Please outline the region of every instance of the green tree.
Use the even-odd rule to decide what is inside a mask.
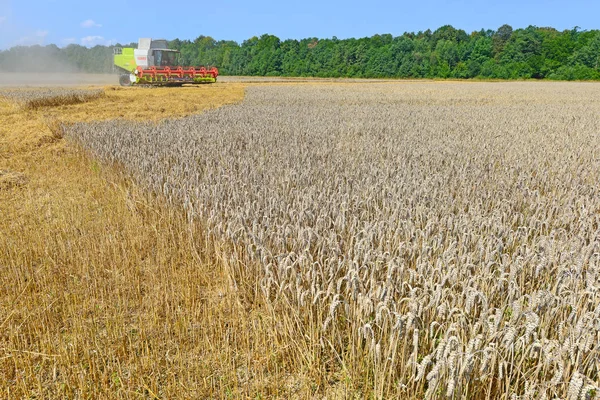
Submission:
[[[493,45],[493,56],[498,57],[503,50],[505,45],[511,38],[513,33],[513,28],[509,25],[503,24],[492,37]]]
[[[596,70],[600,69],[600,31],[597,31],[591,40],[588,41],[588,43],[579,49],[572,55],[570,62],[575,65],[579,64]],[[567,59],[569,55],[565,55]]]
[[[468,33],[446,24],[434,31],[407,32],[399,36],[384,34],[361,38],[332,39],[307,38],[299,40],[289,39],[282,42],[278,37],[268,34],[250,38],[240,44],[234,41],[216,40],[209,36],[200,35],[192,41],[177,38],[170,41],[168,46],[181,52],[180,62],[184,65],[213,65],[218,67],[222,74],[239,75],[267,75],[345,77],[419,77],[466,78],[478,77],[505,79],[542,78],[571,80],[580,79],[600,79],[600,31],[581,31],[578,27],[560,32],[550,27],[534,27],[514,30],[508,25],[501,26],[497,31],[483,30]],[[53,71],[66,72],[112,72],[112,46],[97,46],[90,48],[73,44],[62,48],[53,45],[24,47],[18,46],[0,52],[0,70],[27,72]],[[135,42],[125,47],[136,47]]]

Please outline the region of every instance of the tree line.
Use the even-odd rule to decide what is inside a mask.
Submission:
[[[216,40],[209,36],[200,36],[193,40],[176,39],[169,42],[171,48],[181,50],[181,65],[216,65],[223,75],[376,78],[445,78],[600,80],[600,30],[581,30],[577,27],[570,30],[559,31],[553,28],[532,26],[522,29],[514,29],[506,24],[495,30],[482,30],[469,33],[446,24],[435,31],[428,30],[416,33],[405,33],[400,36],[385,34],[362,38],[339,39],[335,37],[325,39],[313,38],[280,40],[277,36],[267,34],[245,40],[240,44],[234,41]],[[94,73],[107,73],[112,71],[112,46],[97,46],[89,48],[73,44],[62,48],[52,45],[44,46],[16,47],[0,52],[0,71],[46,71],[63,70]]]

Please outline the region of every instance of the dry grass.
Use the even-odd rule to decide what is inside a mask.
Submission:
[[[240,85],[215,85],[179,90],[155,89],[107,90],[106,96],[88,103],[30,110],[16,110],[6,103],[0,115],[0,216],[0,398],[218,398],[234,392],[248,397],[278,389],[276,369],[277,352],[268,329],[262,328],[270,319],[258,312],[241,309],[215,257],[214,244],[204,244],[202,228],[188,225],[184,214],[138,188],[116,168],[102,166],[53,132],[47,121],[77,122],[117,117],[141,120],[182,115],[241,101],[244,88]]]
[[[43,107],[53,107],[67,105],[85,103],[103,97],[105,93],[103,89],[89,90],[74,89],[50,88],[52,89],[14,90],[0,90],[0,100],[4,100],[14,104],[21,109],[37,109]]]

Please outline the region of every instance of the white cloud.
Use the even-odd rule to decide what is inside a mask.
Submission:
[[[84,28],[89,28],[102,27],[102,25],[97,23],[93,20],[91,19],[89,19],[82,22],[81,22],[80,26]]]
[[[0,16],[0,25],[1,25],[5,22],[7,21],[7,17],[3,16]]]
[[[37,30],[34,34],[22,37],[17,40],[17,44],[22,46],[39,45],[43,45],[47,36],[49,32],[46,30]]]

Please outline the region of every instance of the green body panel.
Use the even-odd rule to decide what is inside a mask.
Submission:
[[[136,69],[137,66],[135,61],[134,50],[133,48],[123,48],[121,54],[114,55],[114,64],[115,66],[124,70],[132,74]]]

